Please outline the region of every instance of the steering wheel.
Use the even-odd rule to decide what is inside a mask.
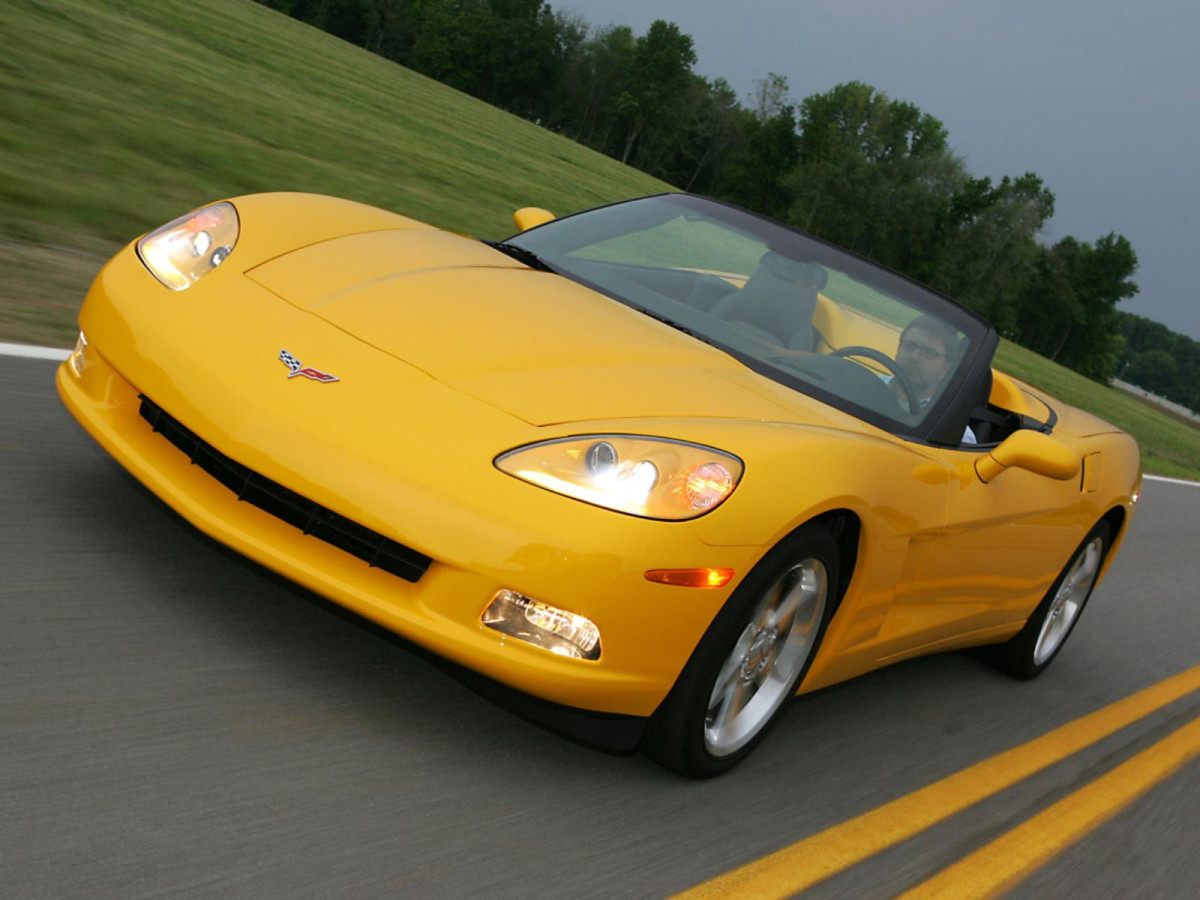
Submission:
[[[907,402],[909,412],[915,414],[919,408],[915,390],[907,376],[903,373],[895,360],[884,353],[871,347],[858,345],[849,345],[833,350],[830,355],[843,358],[855,356],[868,358],[884,366],[894,377],[894,383],[898,383]]]

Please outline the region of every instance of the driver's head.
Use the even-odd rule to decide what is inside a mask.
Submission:
[[[901,334],[896,359],[898,365],[911,384],[917,395],[917,400],[922,402],[931,399],[951,368],[958,338],[953,329],[944,323],[928,315],[922,315],[911,321]]]

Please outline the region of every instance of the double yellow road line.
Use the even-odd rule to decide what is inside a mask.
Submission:
[[[789,897],[915,835],[1095,743],[1200,688],[1200,664],[1122,700],[928,786],[679,894],[673,900],[699,900],[703,898],[778,900]],[[990,897],[1007,890],[1200,754],[1200,717],[906,893],[903,898]]]

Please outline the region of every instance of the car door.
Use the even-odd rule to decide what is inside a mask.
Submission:
[[[885,642],[887,657],[975,641],[988,632],[1001,637],[1025,619],[1059,573],[1069,555],[1085,535],[1078,511],[1081,500],[1080,479],[1058,480],[1023,469],[1009,468],[986,484],[977,476],[974,465],[982,449],[968,448],[933,450],[952,473],[945,528],[933,539],[923,564],[894,599],[884,630],[895,638]]]

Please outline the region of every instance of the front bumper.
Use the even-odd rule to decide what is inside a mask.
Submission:
[[[135,477],[200,530],[260,563],[448,659],[523,692],[562,705],[605,713],[647,717],[659,705],[734,584],[718,590],[701,590],[648,583],[644,570],[674,566],[723,566],[744,574],[754,562],[752,547],[715,548],[702,542],[688,523],[650,522],[594,508],[522,483],[492,469],[489,456],[474,478],[448,479],[435,467],[410,467],[428,475],[403,489],[371,482],[375,459],[355,456],[354,443],[329,428],[307,426],[301,431],[266,398],[246,395],[240,422],[255,422],[254,434],[279,436],[273,446],[246,446],[245,434],[219,427],[213,405],[185,393],[187,380],[140,362],[133,345],[113,340],[111,348],[146,380],[137,386],[105,358],[107,329],[98,310],[109,301],[89,295],[84,317],[91,341],[80,375],[64,362],[56,380],[63,402],[88,432]],[[297,491],[360,521],[376,499],[380,517],[366,523],[433,558],[428,569],[415,584],[379,569],[243,501],[152,429],[139,413],[143,391],[221,451]],[[502,586],[588,616],[599,626],[604,646],[599,661],[563,659],[483,627],[479,614]],[[296,475],[305,457],[320,460],[342,456],[313,469],[328,475],[324,488]],[[390,513],[399,495],[407,510],[399,520]],[[360,343],[361,355],[377,353]]]

